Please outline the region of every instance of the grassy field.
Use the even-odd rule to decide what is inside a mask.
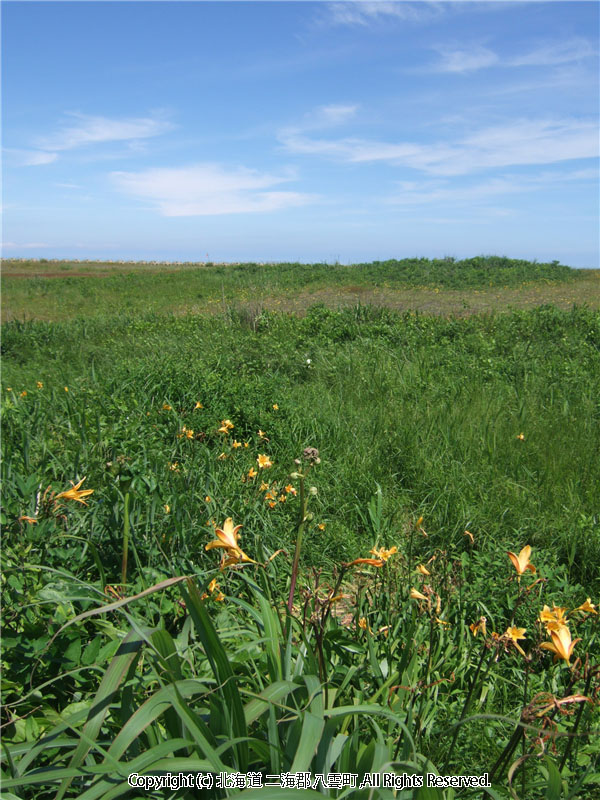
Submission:
[[[4,261],[2,273],[2,321],[38,319],[53,321],[115,313],[221,313],[231,306],[244,307],[253,313],[263,309],[303,313],[309,306],[321,303],[335,307],[361,303],[429,313],[464,315],[497,309],[530,308],[547,302],[567,310],[574,304],[600,308],[600,270],[573,270],[558,264],[538,264],[501,258],[479,258],[462,261],[414,259],[360,265],[318,264],[161,265],[76,262]]]
[[[154,266],[66,265],[81,277],[14,277],[15,271],[59,272],[52,262],[9,263],[3,279],[2,393],[3,447],[3,785],[7,798],[199,797],[198,789],[131,788],[129,773],[357,774],[357,788],[254,789],[252,797],[456,798],[599,798],[600,648],[597,606],[600,593],[600,329],[598,274],[501,259],[433,262],[422,260],[353,266],[325,265]],[[489,776],[489,788],[358,789],[370,773],[428,774]],[[241,792],[212,785],[201,796],[219,798]],[[580,291],[586,302],[574,307],[566,298]],[[428,296],[433,314],[417,310]],[[185,313],[196,304],[208,313]]]

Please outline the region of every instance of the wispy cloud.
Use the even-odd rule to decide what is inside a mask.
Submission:
[[[162,215],[167,217],[213,215],[240,213],[268,212],[295,206],[304,205],[314,200],[316,196],[295,192],[272,190],[274,186],[295,179],[295,175],[291,172],[281,175],[274,175],[243,167],[233,169],[209,162],[180,168],[153,168],[137,172],[112,172],[111,177],[117,189],[127,194],[146,199],[154,203]]]
[[[53,163],[58,157],[56,153],[37,150],[31,150],[15,148],[5,148],[4,151],[6,158],[5,162],[7,166],[35,166]]]
[[[18,243],[8,241],[10,242],[2,242],[2,249],[28,249],[45,248],[52,246],[46,242],[38,242]]]
[[[599,154],[597,123],[570,119],[560,120],[532,120],[522,119],[507,124],[484,128],[455,141],[420,144],[409,142],[383,142],[357,138],[319,139],[298,134],[280,133],[280,140],[289,152],[323,156],[354,163],[386,162],[432,174],[451,176],[465,174],[488,168],[532,164],[548,164],[574,159],[592,158]]]
[[[164,133],[175,127],[170,122],[160,117],[128,118],[121,119],[86,115],[78,113],[68,113],[70,121],[62,125],[52,134],[34,139],[32,143],[36,149],[24,149],[6,148],[11,166],[34,166],[52,163],[58,159],[60,153],[93,144],[113,142],[126,142],[132,151],[141,149],[141,141]]]
[[[567,40],[548,42],[522,55],[511,58],[507,63],[511,66],[549,66],[582,61],[588,58],[598,56],[597,51],[587,39],[580,37],[575,37]]]
[[[66,115],[74,120],[70,123],[61,126],[57,132],[47,137],[41,137],[35,142],[39,148],[48,151],[63,151],[94,143],[137,140],[159,135],[169,130],[173,127],[171,123],[163,119],[150,117],[140,118],[119,119],[100,116],[93,116],[77,113],[70,113]]]
[[[455,49],[442,47],[436,48],[440,54],[442,60],[431,70],[436,72],[457,73],[466,73],[493,66],[499,62],[499,57],[491,50],[482,46],[473,46],[465,49]]]
[[[392,20],[411,22],[421,22],[428,21],[441,15],[444,11],[443,4],[431,2],[358,2],[338,2],[328,3],[318,16],[318,24],[334,26],[360,26],[364,27]]]
[[[471,43],[467,46],[437,45],[432,48],[440,54],[440,60],[434,64],[413,71],[423,72],[456,73],[468,73],[491,67],[504,67],[508,68],[525,67],[547,67],[581,62],[597,56],[597,52],[588,39],[580,37],[574,37],[567,40],[549,41],[539,45],[528,52],[511,56],[501,56],[490,48],[478,43]]]
[[[319,107],[305,114],[300,124],[294,129],[303,130],[320,129],[339,125],[354,117],[359,107],[357,104],[332,104]]]
[[[386,203],[408,206],[421,205],[435,205],[440,204],[446,207],[468,206],[477,208],[488,201],[507,196],[525,193],[548,190],[551,186],[597,180],[598,176],[597,169],[583,169],[566,172],[543,172],[536,175],[527,175],[509,174],[468,185],[455,185],[446,181],[406,181],[398,182],[396,192],[386,199]]]

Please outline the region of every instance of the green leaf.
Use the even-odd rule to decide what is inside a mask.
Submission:
[[[91,708],[77,748],[70,761],[69,768],[76,769],[81,765],[99,735],[102,724],[122,682],[129,670],[133,662],[137,660],[142,644],[142,639],[132,630],[123,640],[116,654],[106,671]],[[56,795],[56,800],[61,800],[70,786],[72,779],[68,778],[63,781]]]
[[[247,735],[247,731],[244,710],[233,671],[224,648],[219,638],[202,600],[196,585],[189,577],[186,581],[186,588],[181,589],[188,611],[194,622],[196,631],[201,641],[215,677],[219,685],[218,691],[222,698],[221,714],[226,734],[233,738],[244,739]],[[240,772],[246,772],[248,761],[248,749],[247,744],[243,743],[235,747],[237,766]]]

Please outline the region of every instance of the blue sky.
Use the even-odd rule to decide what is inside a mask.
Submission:
[[[432,257],[494,254],[587,267],[599,267],[598,146],[599,4],[593,2],[124,2],[2,2],[3,255],[23,257],[164,260],[352,262],[418,256]]]

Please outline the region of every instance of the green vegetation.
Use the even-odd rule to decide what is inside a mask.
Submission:
[[[87,317],[115,313],[182,311],[223,311],[230,304],[264,303],[272,298],[284,303],[300,293],[318,292],[334,286],[337,292],[377,291],[391,296],[406,289],[454,290],[527,288],[531,283],[569,286],[590,278],[589,271],[572,269],[557,263],[543,264],[498,257],[478,257],[460,261],[417,258],[345,266],[337,264],[269,264],[149,266],[58,262],[5,262],[3,288],[4,319],[28,319],[37,318],[59,320],[81,316]],[[33,268],[40,277],[11,277],[15,273],[27,276]]]
[[[219,798],[244,792],[241,788],[130,788],[129,773],[358,774],[380,773],[489,775],[490,788],[403,789],[395,797],[444,800],[475,797],[592,798],[600,794],[599,725],[600,462],[600,313],[582,307],[566,312],[547,305],[534,310],[448,319],[358,305],[339,311],[316,305],[300,317],[231,305],[222,315],[119,314],[59,322],[10,322],[3,325],[3,530],[3,798]],[[393,798],[391,789],[343,789],[332,786],[312,790],[262,788],[248,796]]]

